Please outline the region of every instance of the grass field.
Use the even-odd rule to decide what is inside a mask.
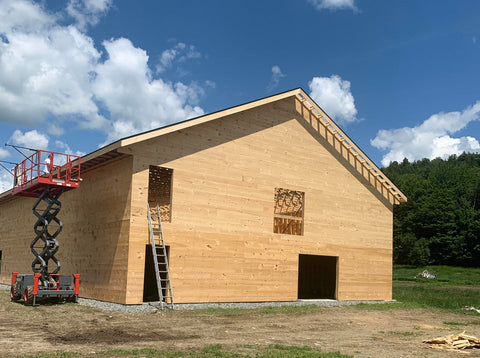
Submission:
[[[130,356],[131,355],[141,354],[145,356],[165,357],[206,358],[294,358],[347,358],[352,357],[336,352],[322,352],[307,346],[303,347],[292,346],[272,345],[262,348],[248,345],[244,347],[245,352],[234,351],[220,345],[213,345],[205,347],[203,350],[194,352],[176,351],[160,351],[153,349],[131,350],[124,351],[122,350],[114,350],[102,352],[107,354],[114,353],[120,357],[124,355]]]
[[[470,268],[446,266],[433,266],[417,267],[402,265],[394,265],[393,272],[393,281],[407,281],[421,283],[421,282],[438,285],[475,285],[480,286],[480,268]],[[416,275],[425,269],[436,274],[437,274],[437,279],[433,280],[415,278]]]
[[[252,345],[247,345],[242,348],[243,352],[219,345],[210,345],[199,351],[161,350],[149,348],[124,350],[125,349],[114,349],[102,351],[95,353],[100,357],[104,356],[127,357],[151,357],[174,358],[288,358],[351,358],[352,356],[342,354],[338,352],[322,352],[318,349],[316,349],[306,346],[303,347],[293,346],[271,345],[266,347],[259,347]],[[24,355],[20,358],[70,358],[83,357],[83,355],[74,353],[62,352],[50,353],[31,355]]]
[[[421,267],[401,266],[394,266],[393,275],[393,296],[395,300],[401,302],[400,306],[404,308],[427,307],[448,310],[456,313],[479,314],[469,311],[462,310],[462,306],[471,306],[476,308],[480,308],[480,268],[466,268],[443,266],[433,266]],[[437,278],[432,280],[414,277],[425,269],[437,274]]]
[[[421,343],[422,339],[440,336],[448,330],[478,332],[480,313],[462,310],[463,305],[480,308],[480,268],[463,268],[439,266],[423,267],[395,266],[393,272],[393,296],[397,303],[366,304],[330,309],[313,305],[299,306],[266,307],[253,309],[233,308],[212,308],[187,312],[170,312],[152,315],[127,315],[106,313],[85,307],[69,304],[57,307],[40,307],[32,312],[29,307],[7,304],[7,295],[5,294],[4,310],[0,316],[0,325],[11,324],[6,332],[22,325],[15,321],[22,314],[36,314],[38,319],[46,312],[55,310],[56,314],[64,314],[51,326],[62,325],[65,332],[72,329],[66,318],[76,314],[75,337],[91,337],[86,341],[78,340],[77,345],[84,345],[85,354],[72,351],[65,344],[62,351],[34,354],[16,354],[11,356],[26,358],[82,358],[88,356],[107,358],[113,357],[246,358],[339,358],[373,356],[375,349],[379,358],[394,356],[419,356],[424,352]],[[134,339],[131,344],[120,347],[110,346],[100,339],[111,331],[114,337],[123,332],[126,338]],[[145,340],[151,347],[137,345],[141,339],[128,336],[131,332],[144,334],[154,326],[157,336],[152,340]],[[167,334],[159,327],[166,317],[174,321],[173,326],[185,327],[173,334]],[[437,279],[431,280],[414,278],[424,268],[437,274]],[[153,344],[157,341],[170,343],[174,341],[178,344],[168,349],[162,344]],[[10,339],[25,332],[20,328]],[[39,337],[35,344],[43,344],[45,338]],[[291,336],[291,331],[298,332],[298,336]],[[251,336],[252,326],[257,330]],[[273,338],[281,344],[272,344]],[[2,321],[2,315],[10,315]],[[221,338],[228,335],[228,341]],[[369,321],[363,320],[368,315]],[[92,336],[92,329],[97,333]],[[19,311],[13,315],[12,310]]]

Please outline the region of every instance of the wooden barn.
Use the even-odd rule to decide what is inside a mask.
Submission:
[[[60,248],[57,257],[62,261],[62,274],[79,273],[81,278],[80,296],[125,304],[138,304],[155,299],[156,278],[153,267],[149,235],[147,204],[160,207],[165,241],[170,266],[170,279],[175,303],[293,301],[300,299],[373,300],[390,300],[392,296],[392,207],[407,198],[301,88],[287,92],[119,140],[82,158],[82,182],[80,188],[66,192],[61,196],[62,208],[59,216],[65,226],[59,238]],[[0,195],[0,282],[9,285],[12,271],[31,273],[32,256],[29,247],[33,234],[32,198],[18,197],[7,192]]]

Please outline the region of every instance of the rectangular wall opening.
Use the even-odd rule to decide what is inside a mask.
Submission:
[[[145,257],[144,280],[143,298],[143,302],[155,302],[159,301],[154,262],[152,250],[152,245],[146,245]],[[170,247],[166,245],[167,259],[169,259]],[[160,268],[166,267],[164,266],[165,261],[159,261]],[[166,279],[166,273],[160,273],[161,279]],[[161,293],[165,296],[167,293],[164,288]],[[157,246],[157,250],[161,250],[161,248]],[[158,258],[161,260],[162,258]]]
[[[305,194],[304,192],[281,188],[275,188],[274,203],[274,223],[273,232],[278,234],[299,235],[303,235],[304,200]]]
[[[171,222],[172,202],[172,181],[173,169],[157,166],[149,166],[149,171],[148,204],[153,208],[159,206],[162,222]]]
[[[334,256],[308,255],[299,254],[298,299],[336,299],[338,264],[338,257]]]

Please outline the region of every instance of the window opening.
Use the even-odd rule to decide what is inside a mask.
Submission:
[[[274,200],[275,204],[274,209],[274,233],[294,235],[303,235],[303,225],[304,203],[305,192],[297,191],[281,188],[275,188],[275,193]]]
[[[148,201],[151,207],[155,207],[159,204],[160,214],[162,222],[171,222],[172,200],[172,181],[173,169],[166,168],[158,166],[150,166],[149,169]]]

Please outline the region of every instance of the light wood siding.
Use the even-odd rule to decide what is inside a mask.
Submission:
[[[392,260],[392,204],[369,182],[371,178],[351,163],[352,157],[336,149],[307,120],[296,96],[273,101],[260,101],[240,111],[226,111],[226,116],[200,121],[195,125],[179,124],[178,128],[158,136],[146,133],[143,141],[125,140],[114,145],[125,157],[84,173],[81,188],[64,193],[61,199],[63,205],[59,217],[64,222],[64,231],[59,235],[60,249],[57,256],[62,262],[62,274],[81,273],[80,296],[129,304],[142,303],[145,254],[145,246],[148,242],[147,206],[150,165],[158,165],[173,169],[171,221],[164,223],[166,245],[170,246],[170,269],[175,302],[293,301],[297,299],[298,267],[299,254],[338,256],[338,273],[337,298],[341,300],[391,300]],[[0,249],[3,253],[0,282],[9,284],[11,271],[29,272],[32,259],[29,246],[33,236],[34,217],[30,210],[35,199],[19,198],[8,201],[2,195],[0,205]],[[275,187],[304,192],[303,236],[273,234]]]
[[[0,203],[0,226],[1,230],[0,237],[0,248],[2,251],[2,259],[0,273],[0,283],[10,284],[12,272],[17,271],[24,273],[28,273],[32,272],[31,265],[34,257],[31,253],[29,245],[35,236],[33,229],[36,219],[32,212],[32,207],[35,201],[30,198],[18,198]]]
[[[83,181],[80,188],[66,192],[60,198],[62,208],[58,217],[64,224],[63,230],[58,237],[60,247],[56,256],[61,262],[61,274],[79,273],[81,278],[80,295],[89,298],[126,303],[126,295],[128,260],[128,240],[130,221],[130,197],[132,177],[132,158],[130,157],[109,164],[83,174]],[[10,283],[11,272],[31,273],[31,263],[34,257],[30,252],[29,245],[34,237],[33,226],[35,222],[31,209],[35,199],[19,197],[0,205],[0,226],[2,230],[0,245],[4,250],[0,280],[3,283]]]
[[[136,254],[131,254],[128,303],[141,303],[142,293],[139,284],[148,236],[146,213],[149,165],[160,165],[174,169],[172,200],[172,222],[164,224],[166,244],[170,246],[171,279],[176,302],[292,301],[297,299],[298,254],[339,256],[338,300],[378,300],[391,299],[392,250],[392,206],[351,167],[342,156],[328,148],[320,134],[316,133],[295,109],[294,98],[289,98],[121,148],[123,152],[134,155],[134,183],[132,195],[132,222],[130,248]],[[304,236],[273,234],[274,191],[277,186],[305,192]]]

